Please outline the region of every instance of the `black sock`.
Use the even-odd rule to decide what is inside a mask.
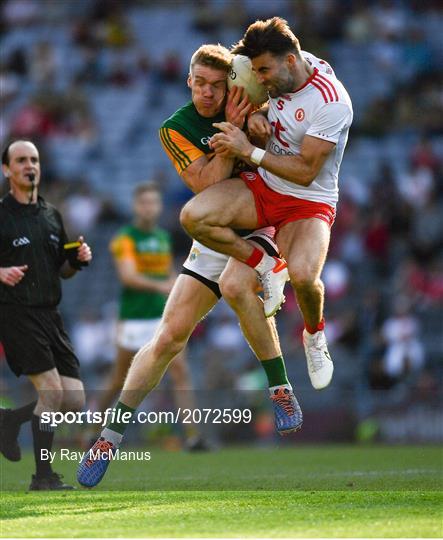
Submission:
[[[35,408],[37,401],[28,404],[22,407],[15,409],[11,411],[11,420],[19,424],[21,424],[31,420],[33,415],[33,412]]]
[[[33,414],[31,423],[32,427],[34,452],[36,467],[36,476],[42,477],[50,475],[52,471],[51,465],[49,459],[42,459],[42,450],[46,450],[50,451],[52,447],[54,435],[54,428],[46,424],[40,424],[40,416],[34,415]]]

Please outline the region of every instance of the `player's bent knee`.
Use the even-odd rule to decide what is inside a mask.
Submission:
[[[220,280],[219,283],[220,291],[224,299],[231,305],[241,302],[245,295],[244,283],[238,280],[228,277]]]
[[[296,269],[289,272],[291,284],[297,290],[302,290],[310,288],[316,283],[317,277],[304,269]]]
[[[193,233],[197,229],[199,224],[201,220],[204,216],[197,210],[196,206],[191,199],[182,209],[180,215],[180,222],[184,229],[189,233]]]
[[[44,410],[55,411],[59,411],[62,409],[63,401],[63,389],[61,388],[59,389],[47,389],[39,391],[39,397],[37,409]]]

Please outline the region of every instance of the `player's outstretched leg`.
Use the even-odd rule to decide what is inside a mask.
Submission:
[[[301,429],[303,421],[303,416],[302,411],[290,385],[275,386],[269,389],[270,393],[270,397],[273,405],[276,429],[280,435],[285,435],[292,432],[295,432]]]
[[[267,378],[270,398],[273,406],[276,430],[282,435],[300,429],[302,424],[302,414],[288,378],[274,318],[266,318],[264,313],[262,300],[257,296],[257,273],[246,265],[231,258],[219,281],[221,291],[225,300],[237,314],[243,334],[258,358]],[[250,241],[257,241],[253,236]],[[273,241],[268,239],[267,244]]]

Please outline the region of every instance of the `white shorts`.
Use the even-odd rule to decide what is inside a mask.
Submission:
[[[188,257],[184,263],[182,273],[192,276],[199,280],[206,285],[220,298],[221,296],[218,284],[219,279],[230,257],[215,251],[194,240]],[[279,255],[278,248],[274,241],[274,237],[275,231],[274,227],[267,227],[259,229],[244,237],[252,241],[264,249],[270,255],[275,256]]]
[[[136,351],[152,339],[158,327],[161,320],[159,317],[155,319],[123,320],[118,322],[117,329],[117,345],[131,351]]]

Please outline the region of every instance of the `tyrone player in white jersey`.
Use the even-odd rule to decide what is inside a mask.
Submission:
[[[266,149],[255,147],[241,130],[226,122],[215,124],[221,130],[210,140],[214,151],[221,156],[236,156],[259,166],[256,173],[249,172],[210,187],[189,201],[182,210],[181,223],[191,236],[212,249],[232,256],[256,269],[271,304],[282,291],[275,285],[275,275],[281,273],[274,260],[237,235],[233,228],[257,228],[269,225],[276,226],[278,247],[287,261],[289,274],[305,324],[303,338],[309,374],[315,389],[325,388],[332,380],[333,368],[324,332],[324,286],[320,278],[327,254],[338,195],[338,173],[353,116],[351,100],[345,89],[328,66],[320,72],[314,61],[305,60],[301,53],[299,42],[284,19],[275,17],[266,21],[255,21],[232,52],[250,57],[257,80],[266,87],[270,98],[268,104],[251,116],[248,123],[249,134],[266,139]],[[272,309],[265,303],[265,314]]]

